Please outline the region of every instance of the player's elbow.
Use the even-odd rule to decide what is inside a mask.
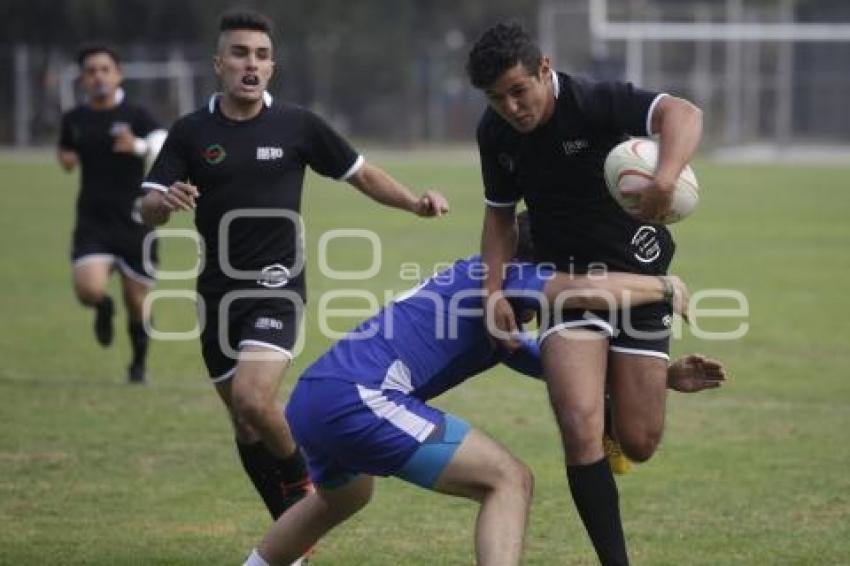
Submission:
[[[702,133],[703,113],[702,109],[692,102],[682,98],[676,98],[675,112],[676,118],[675,122],[681,126],[687,127],[698,133]]]

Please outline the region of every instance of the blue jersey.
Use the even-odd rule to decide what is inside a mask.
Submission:
[[[496,345],[485,328],[482,284],[485,271],[479,255],[454,262],[452,267],[438,273],[417,287],[394,300],[375,315],[351,331],[303,373],[301,380],[334,379],[355,383],[372,390],[396,390],[424,400],[430,399],[501,362],[528,375],[540,376],[542,371],[536,342],[529,338],[523,340],[525,347],[512,356]],[[524,309],[537,309],[544,286],[554,273],[551,268],[531,263],[513,263],[508,265],[504,280],[506,295],[517,313]]]

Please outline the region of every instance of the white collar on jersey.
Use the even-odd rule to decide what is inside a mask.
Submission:
[[[210,98],[208,104],[208,109],[210,113],[215,113],[216,104],[217,100],[222,96],[222,92],[215,92]],[[266,107],[272,106],[273,98],[268,91],[264,91],[262,96],[263,98],[263,102]]]
[[[123,88],[119,87],[115,91],[113,100],[115,106],[120,105],[123,101],[125,97],[125,92]],[[84,101],[87,102],[89,101],[88,97],[84,97]]]
[[[559,79],[556,71],[550,70],[553,82],[554,98],[558,99],[560,91]]]

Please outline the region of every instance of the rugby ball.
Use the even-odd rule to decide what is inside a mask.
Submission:
[[[604,173],[606,184],[612,196],[624,210],[633,216],[637,216],[638,199],[633,196],[623,196],[620,191],[625,188],[640,188],[649,184],[653,177],[658,159],[658,145],[654,141],[643,138],[632,138],[614,147],[607,156],[604,165]],[[689,165],[684,168],[676,183],[670,212],[660,221],[664,224],[670,224],[680,221],[693,212],[699,202],[699,191],[698,182],[692,169]]]

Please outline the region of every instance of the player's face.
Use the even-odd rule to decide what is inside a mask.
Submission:
[[[94,53],[85,58],[81,71],[81,81],[83,89],[90,99],[104,100],[112,97],[122,81],[122,75],[119,67],[113,58],[108,53]]]
[[[489,105],[516,130],[522,133],[528,133],[547,121],[552,114],[554,107],[554,96],[548,60],[544,58],[539,69],[531,73],[521,62],[504,72],[491,86],[485,89]]]
[[[218,54],[214,58],[215,71],[219,78],[225,95],[237,101],[250,103],[260,101],[273,72],[272,46],[270,37],[264,32],[249,30],[232,30],[223,33],[220,38]]]

